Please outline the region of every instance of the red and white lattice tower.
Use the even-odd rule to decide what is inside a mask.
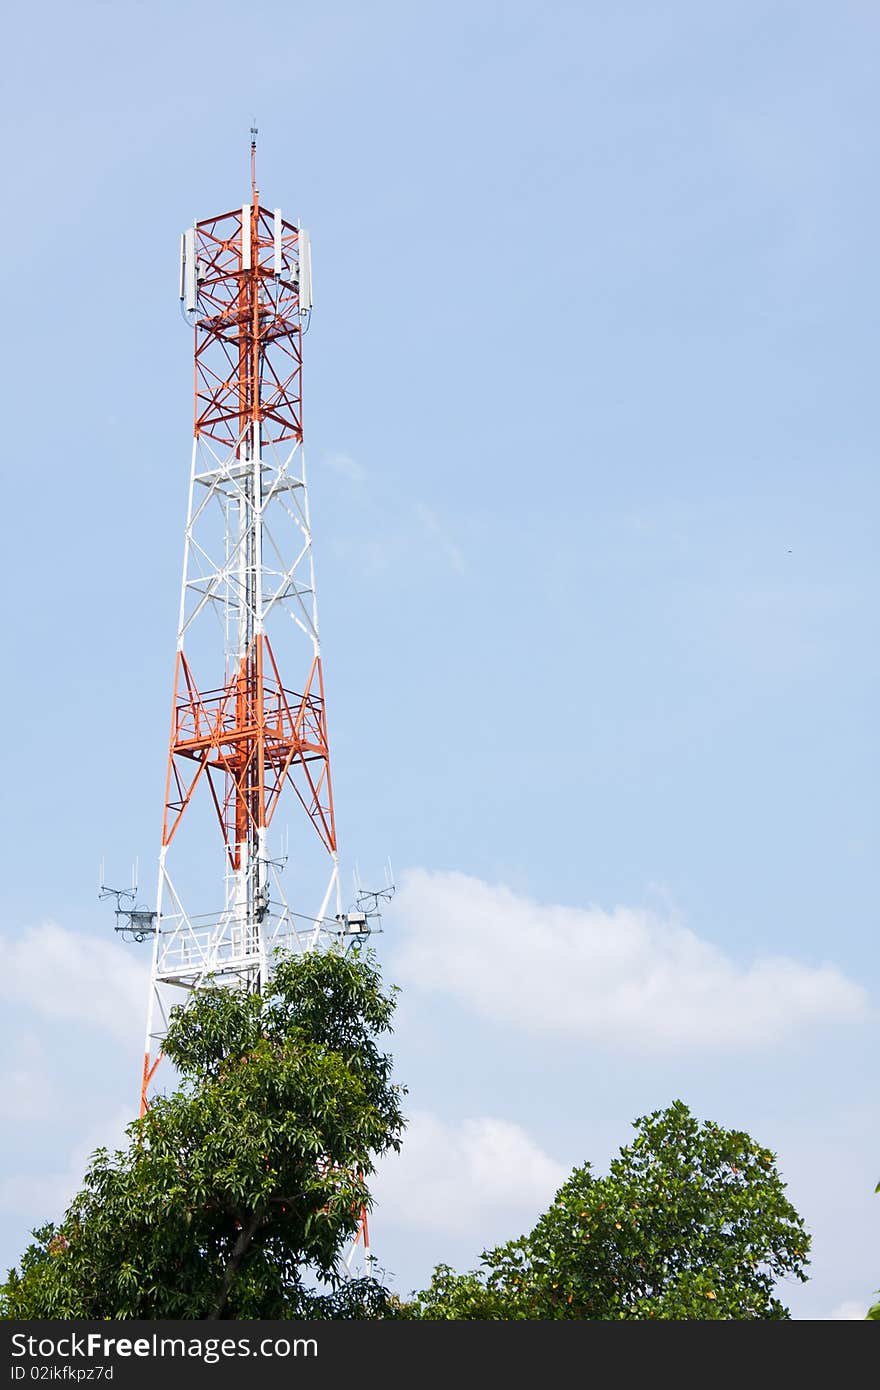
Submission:
[[[252,143],[251,200],[242,207],[196,223],[182,238],[180,295],[184,314],[194,329],[194,435],[177,638],[176,665],[141,1096],[142,1114],[161,1055],[170,1006],[202,987],[226,983],[257,990],[264,986],[277,947],[306,950],[337,943],[353,930],[342,909],[302,427],[302,340],[311,307],[311,268],[308,236],[297,224],[260,204]],[[269,834],[283,798],[300,819],[300,834],[290,835],[295,905],[290,907],[281,881],[285,860],[270,850]],[[212,822],[216,856],[206,850],[205,823]]]

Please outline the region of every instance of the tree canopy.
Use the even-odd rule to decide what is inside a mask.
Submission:
[[[401,1090],[391,1082],[391,1060],[376,1043],[389,1030],[394,1007],[369,956],[317,953],[281,956],[263,995],[224,988],[202,991],[173,1011],[163,1051],[178,1070],[181,1082],[171,1094],[155,1098],[145,1116],[129,1125],[127,1149],[95,1152],[82,1187],[59,1224],[44,1226],[0,1290],[0,1311],[8,1318],[273,1318],[374,1315],[383,1305],[383,1293],[369,1281],[348,1283],[339,1279],[340,1256],[356,1232],[360,1208],[371,1204],[366,1182],[378,1154],[401,1147]],[[328,1282],[325,1295],[308,1292],[314,1277]]]
[[[804,1281],[809,1241],[803,1222],[787,1198],[774,1155],[744,1133],[697,1120],[679,1100],[668,1108],[635,1121],[636,1138],[612,1161],[607,1176],[594,1176],[588,1163],[575,1169],[529,1235],[484,1252],[480,1270],[461,1275],[438,1265],[429,1288],[417,1296],[409,1315],[429,1319],[786,1319],[790,1314],[773,1292],[777,1282],[788,1277]]]
[[[876,1302],[868,1310],[866,1317],[869,1320],[876,1320],[880,1321],[880,1301]],[[880,1194],[880,1184],[879,1182],[875,1189],[875,1193]]]

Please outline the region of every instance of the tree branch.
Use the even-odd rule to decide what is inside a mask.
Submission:
[[[252,1243],[255,1232],[262,1223],[261,1219],[257,1213],[253,1213],[247,1223],[242,1226],[225,1271],[218,1299],[213,1311],[208,1315],[206,1320],[215,1320],[220,1318],[227,1301],[234,1279]]]

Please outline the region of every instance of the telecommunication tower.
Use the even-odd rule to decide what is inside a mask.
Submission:
[[[152,960],[141,1092],[142,1115],[161,1056],[171,1006],[199,988],[227,984],[258,990],[265,985],[277,947],[307,950],[364,940],[383,894],[359,894],[358,909],[344,913],[342,905],[303,437],[302,345],[312,308],[311,252],[306,230],[261,203],[256,181],[256,129],[252,129],[250,202],[188,227],[181,239],[179,292],[183,316],[194,330],[194,426],[156,910],[132,907],[137,890],[102,890],[117,901],[117,929],[137,940],[152,938]],[[269,832],[283,797],[300,818],[294,855],[270,852]],[[281,876],[292,857],[297,910],[288,904]],[[216,857],[205,855],[207,822],[212,822]],[[360,1234],[369,1268],[366,1214],[362,1212]]]

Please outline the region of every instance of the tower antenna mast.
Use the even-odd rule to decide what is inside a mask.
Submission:
[[[146,1110],[172,1005],[204,987],[231,984],[259,991],[267,984],[275,949],[307,950],[346,941],[347,919],[342,907],[303,435],[302,390],[302,326],[312,307],[310,246],[307,232],[277,209],[263,208],[256,182],[256,123],[251,128],[251,199],[239,208],[196,222],[181,237],[179,296],[194,337],[194,424],[156,907],[152,925],[152,962],[140,1109]],[[292,904],[281,876],[285,861],[270,852],[269,831],[281,799],[300,804],[301,831],[295,857]]]
[[[268,985],[275,953],[355,946],[380,927],[380,904],[394,892],[390,879],[379,893],[359,893],[353,909],[343,912],[303,435],[302,339],[313,306],[309,233],[278,210],[262,207],[256,179],[257,122],[251,125],[251,199],[240,207],[194,223],[181,236],[179,298],[194,339],[194,420],[156,904],[155,910],[137,903],[136,871],[131,890],[108,888],[100,875],[99,896],[115,899],[117,930],[134,941],[151,940],[152,954],[140,1104],[145,1114],[172,1008],[202,989],[226,985],[260,992]],[[300,828],[288,883],[288,852],[272,854],[269,835],[280,801],[299,806]],[[368,1274],[372,1269],[366,1209],[361,1209],[357,1239]]]

